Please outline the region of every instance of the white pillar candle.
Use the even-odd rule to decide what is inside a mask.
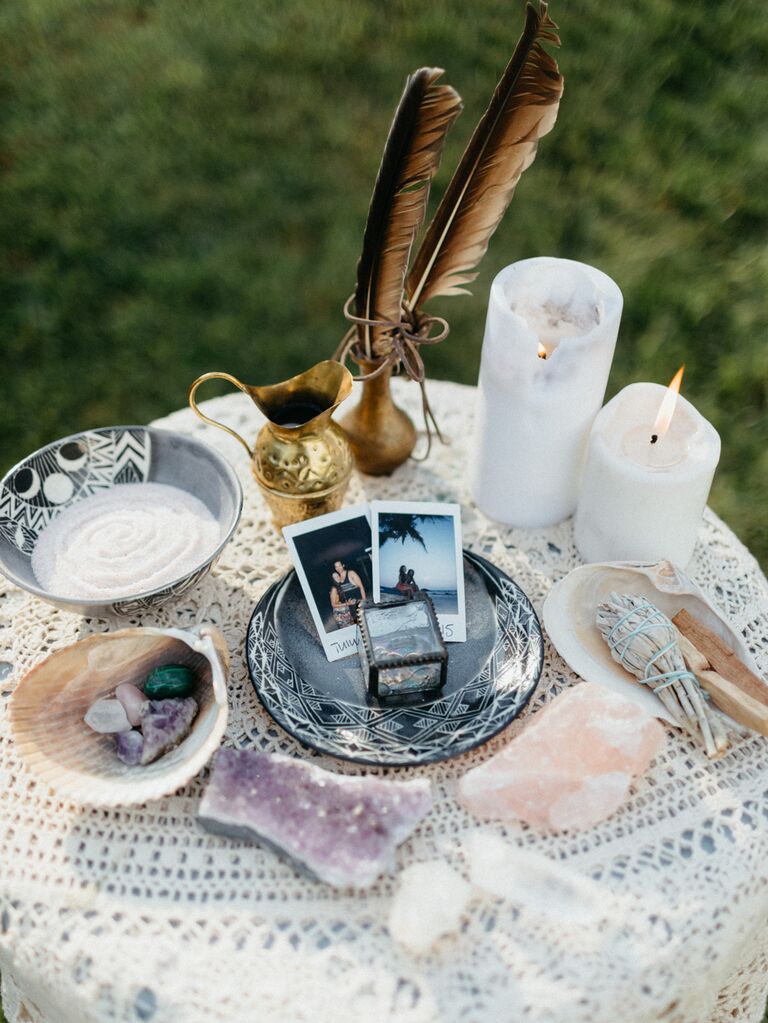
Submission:
[[[715,428],[683,397],[677,396],[670,419],[660,416],[661,404],[673,391],[655,383],[635,383],[623,389],[598,414],[590,436],[587,461],[575,521],[575,540],[581,557],[587,562],[632,560],[650,562],[667,559],[682,567],[690,560],[720,453],[720,438]]]
[[[596,268],[569,260],[541,257],[518,262],[501,270],[491,285],[477,396],[475,444],[470,461],[470,491],[480,510],[499,522],[520,527],[541,527],[559,522],[574,512],[590,427],[603,401],[622,311],[622,295],[616,283]]]

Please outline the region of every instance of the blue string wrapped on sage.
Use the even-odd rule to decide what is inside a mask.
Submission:
[[[675,721],[700,744],[704,746],[707,756],[713,759],[721,756],[730,748],[725,726],[717,710],[710,704],[695,675],[687,667],[678,643],[676,628],[666,614],[645,598],[636,595],[611,593],[597,608],[596,625],[609,647],[613,658],[642,683],[649,686],[660,699]]]

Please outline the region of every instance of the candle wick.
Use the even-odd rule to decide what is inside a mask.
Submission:
[[[650,443],[653,444],[657,443],[658,439],[658,434],[652,434],[650,439]]]

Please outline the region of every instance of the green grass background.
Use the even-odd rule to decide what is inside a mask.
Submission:
[[[454,129],[432,198],[440,194],[519,34],[521,0],[213,0],[201,5],[184,0],[6,0],[0,7],[0,324],[3,360],[0,376],[0,452],[6,465],[47,440],[89,426],[145,420],[184,404],[187,386],[198,373],[220,367],[253,382],[276,381],[331,353],[344,329],[340,306],[351,290],[367,205],[387,127],[406,73],[422,64],[440,65],[465,99],[465,110]],[[766,422],[768,227],[768,8],[758,0],[678,4],[665,0],[555,0],[551,8],[564,40],[559,58],[567,83],[559,120],[524,179],[483,264],[473,296],[433,304],[452,321],[451,339],[426,355],[430,375],[475,382],[489,283],[500,266],[534,254],[556,254],[594,263],[616,279],[625,294],[625,312],[608,396],[632,380],[668,381],[681,361],[687,364],[684,392],[720,430],[725,445],[711,503],[767,564],[768,426]]]
[[[206,369],[224,369],[255,383],[276,381],[329,354],[345,329],[340,307],[351,290],[367,205],[392,110],[407,72],[422,64],[440,65],[466,101],[433,193],[439,196],[515,42],[523,15],[517,0],[159,0],[5,0],[0,6],[0,451],[3,467],[52,438],[90,426],[146,420],[184,404],[190,380]],[[625,312],[608,395],[635,380],[668,381],[681,361],[687,364],[684,392],[723,434],[723,453],[711,503],[768,565],[768,425],[765,414],[768,373],[768,7],[758,0],[674,2],[670,0],[553,0],[551,12],[560,25],[566,89],[556,129],[542,144],[487,255],[472,298],[444,300],[433,308],[451,319],[451,339],[426,354],[430,375],[473,383],[476,379],[488,288],[495,271],[511,261],[541,253],[593,262],[616,279],[625,294]]]

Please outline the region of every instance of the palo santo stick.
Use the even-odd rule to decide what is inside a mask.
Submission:
[[[754,699],[750,695],[710,668],[708,658],[692,644],[690,640],[678,630],[678,643],[686,663],[717,706],[739,723],[768,737],[768,706]]]
[[[706,659],[715,672],[758,702],[768,706],[768,686],[743,663],[731,649],[722,640],[684,609],[671,619],[680,633],[689,639],[693,645]]]

